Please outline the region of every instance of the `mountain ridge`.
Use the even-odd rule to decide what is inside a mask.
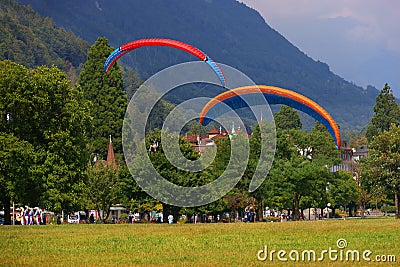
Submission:
[[[130,1],[116,0],[112,2],[87,0],[83,1],[73,0],[66,2],[46,0],[18,0],[23,4],[29,4],[44,17],[51,17],[57,25],[72,31],[89,42],[94,42],[98,36],[106,36],[111,44],[116,47],[133,40],[142,38],[159,37],[175,39],[189,43],[206,52],[215,60],[236,68],[245,73],[257,83],[282,87],[304,94],[321,105],[335,118],[342,129],[360,129],[366,125],[373,113],[373,107],[378,90],[371,87],[365,89],[347,81],[330,71],[329,66],[325,63],[313,60],[267,24],[263,17],[255,10],[242,3],[232,0],[193,0],[189,3],[176,0],[142,0]],[[187,61],[188,57],[177,52],[162,53],[157,50],[151,50],[140,53],[136,53],[124,62],[134,67],[144,79],[164,68],[173,64]]]

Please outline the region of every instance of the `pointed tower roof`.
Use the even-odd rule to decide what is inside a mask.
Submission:
[[[114,148],[113,150],[111,135],[110,136],[110,140],[108,150],[107,158],[106,163],[107,165],[111,165],[115,168],[117,167],[114,154]]]

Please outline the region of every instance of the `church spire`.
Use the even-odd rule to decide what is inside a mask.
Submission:
[[[111,135],[110,136],[110,140],[108,150],[107,158],[106,163],[107,161],[107,165],[111,165],[115,168],[117,167],[114,154],[114,148],[113,150]]]

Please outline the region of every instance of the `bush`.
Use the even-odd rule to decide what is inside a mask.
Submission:
[[[381,209],[382,212],[391,213],[395,213],[396,211],[396,210],[395,206],[382,206]]]

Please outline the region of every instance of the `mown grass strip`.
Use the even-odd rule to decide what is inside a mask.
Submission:
[[[314,250],[318,253],[325,249],[337,249],[337,239],[344,238],[347,242],[347,249],[363,251],[370,250],[375,255],[395,255],[397,263],[367,262],[363,261],[357,262],[330,261],[326,255],[323,265],[336,266],[400,266],[400,221],[392,218],[383,219],[314,221],[278,223],[261,223],[203,224],[163,225],[145,224],[123,225],[59,225],[37,226],[0,226],[0,266],[258,266],[269,265],[280,266],[291,264],[298,266],[321,266],[321,262],[295,261],[281,262],[275,257],[273,261],[269,259],[263,262],[257,261],[257,252],[267,245],[269,250],[284,250],[288,253],[292,250],[302,251],[307,250]]]

